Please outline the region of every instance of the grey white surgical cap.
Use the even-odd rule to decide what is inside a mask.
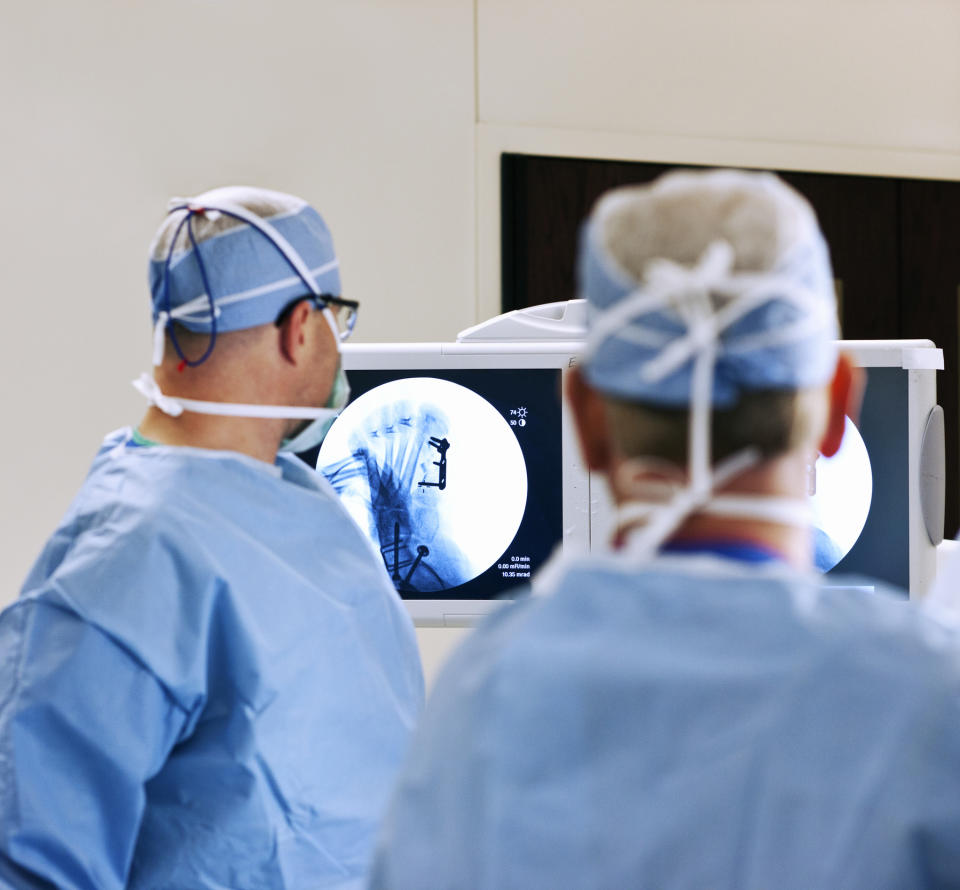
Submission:
[[[794,390],[827,383],[835,370],[838,330],[833,279],[826,245],[808,201],[772,174],[724,171],[669,173],[649,185],[616,189],[601,198],[581,232],[578,268],[579,293],[589,301],[588,341],[582,364],[586,379],[599,391],[629,400],[668,407],[690,406],[695,358],[705,346],[715,350],[711,401],[715,408],[734,405],[743,391]]]

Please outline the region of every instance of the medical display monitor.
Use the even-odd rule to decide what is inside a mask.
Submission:
[[[812,456],[807,468],[806,488],[811,510],[814,561],[828,586],[845,583],[841,578],[867,576],[917,596],[924,594],[936,571],[936,547],[943,535],[944,473],[942,411],[936,404],[936,373],[942,366],[942,352],[928,340],[896,341],[841,341],[841,347],[865,373],[866,387],[857,419],[847,418],[841,450],[833,457]],[[613,509],[601,486],[592,483],[592,546],[607,538],[612,531]]]
[[[819,567],[831,577],[853,573],[873,577],[917,596],[927,591],[936,569],[936,546],[943,538],[944,470],[943,412],[936,404],[936,373],[942,366],[942,352],[927,341],[847,341],[847,352],[866,372],[866,388],[857,424],[848,420],[843,445],[835,458],[818,458],[810,473],[810,494],[814,513],[815,541]]]
[[[446,597],[488,599],[524,583],[547,558],[562,537],[562,465],[560,369],[553,368],[420,368],[397,371],[358,369],[349,372],[352,399],[327,436],[319,452],[317,466],[339,493],[349,512],[374,543],[397,590],[406,599]]]
[[[856,423],[847,418],[843,442],[839,452],[828,458],[819,455],[808,471],[808,489],[813,510],[816,561],[819,569],[839,573],[850,571],[880,577],[904,589],[909,587],[909,535],[896,534],[900,519],[908,515],[908,477],[901,469],[907,466],[909,445],[907,422],[891,423],[892,418],[907,416],[907,375],[895,368],[867,368],[867,387],[860,415]],[[877,541],[885,541],[884,547],[875,546]]]
[[[318,450],[300,456],[327,478],[358,525],[368,536],[392,582],[419,624],[470,624],[527,583],[560,546],[589,548],[589,481],[580,461],[562,396],[563,374],[576,360],[579,344],[505,344],[492,347],[454,343],[446,344],[347,344],[342,354],[351,389],[350,400]]]
[[[614,515],[604,481],[584,469],[562,395],[564,374],[577,362],[578,342],[480,343],[352,345],[344,349],[344,363],[351,386],[351,399],[318,450],[302,456],[327,478],[382,560],[387,573],[417,622],[424,625],[470,624],[525,585],[559,547],[582,551],[607,546]],[[935,372],[943,355],[927,341],[845,343],[855,362],[867,370],[868,384],[860,418],[849,422],[844,446],[836,456],[811,461],[807,482],[814,525],[816,561],[828,578],[849,573],[868,575],[915,593],[924,591],[934,572],[938,509],[942,535],[942,464],[925,454],[936,441]]]

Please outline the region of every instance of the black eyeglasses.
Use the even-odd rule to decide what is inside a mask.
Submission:
[[[318,310],[333,307],[333,314],[337,322],[340,340],[344,341],[349,337],[356,323],[359,306],[359,302],[328,294],[315,295],[309,294],[294,299],[287,304],[276,318],[275,325],[279,327],[284,323],[295,305],[303,300],[309,300]]]

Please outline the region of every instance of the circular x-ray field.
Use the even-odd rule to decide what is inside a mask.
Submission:
[[[510,426],[490,403],[464,386],[433,377],[413,377],[388,382],[361,395],[347,406],[325,437],[316,466],[336,488],[349,512],[378,548],[395,586],[402,592],[439,591],[468,582],[496,562],[513,540],[523,516],[527,494],[527,475],[522,451]]]
[[[872,499],[872,469],[866,446],[855,424],[847,417],[841,449],[831,458],[819,456],[813,469],[815,474],[814,491],[810,499],[814,515],[814,524],[818,532],[817,561],[820,568],[826,570],[837,564],[852,548],[860,536],[868,516]]]

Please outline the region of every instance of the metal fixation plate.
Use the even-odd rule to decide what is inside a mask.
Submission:
[[[945,480],[945,458],[944,413],[942,408],[937,405],[930,411],[923,434],[921,448],[919,474],[919,484],[921,511],[927,533],[932,544],[938,545],[942,542],[944,534]]]

